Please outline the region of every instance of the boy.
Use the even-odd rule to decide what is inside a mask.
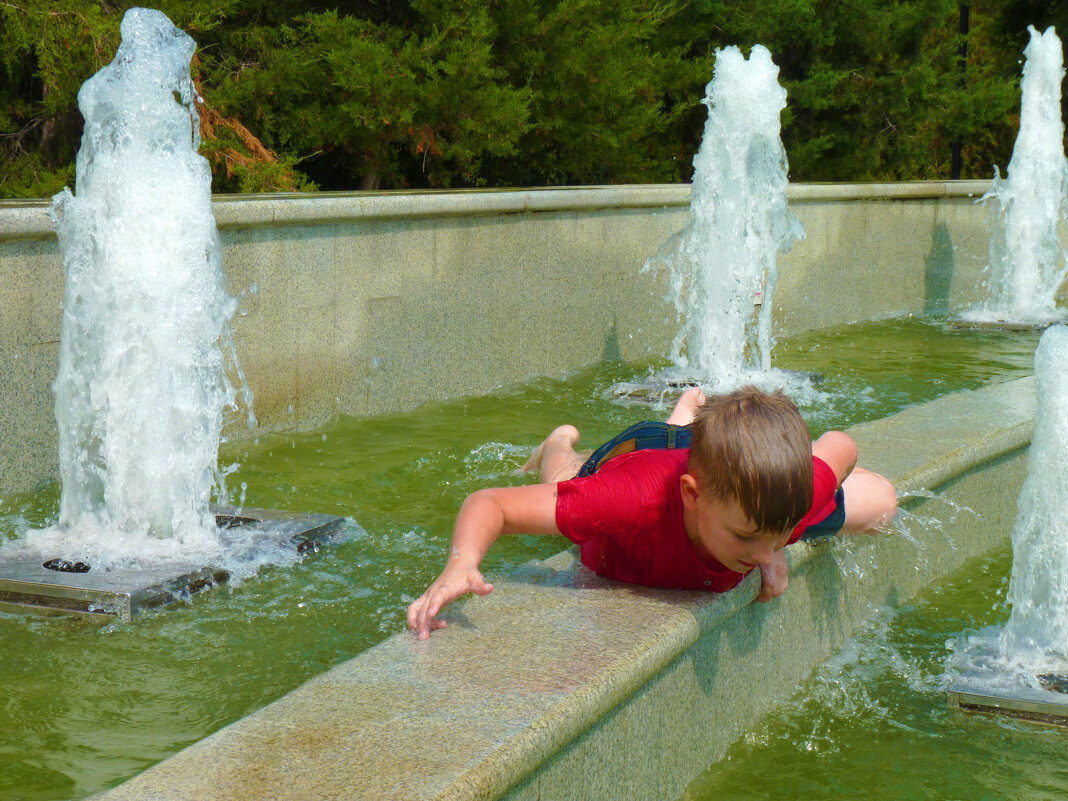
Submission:
[[[755,566],[762,570],[761,602],[779,596],[787,587],[787,563],[781,549],[807,532],[876,531],[896,513],[896,494],[886,478],[854,466],[858,449],[844,432],[828,432],[812,443],[798,410],[785,395],[746,387],[729,394],[706,399],[698,388],[686,391],[665,423],[637,424],[599,449],[586,462],[575,450],[579,432],[572,426],[560,426],[549,435],[522,469],[540,469],[541,483],[531,486],[483,489],[467,497],[457,517],[448,561],[440,576],[408,609],[408,624],[422,640],[447,623],[436,617],[443,607],[470,591],[483,596],[493,591],[477,568],[489,547],[501,533],[562,534],[580,546],[582,562],[602,576],[649,586],[724,592],[737,585]]]

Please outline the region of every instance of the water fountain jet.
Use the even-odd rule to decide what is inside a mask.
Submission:
[[[1068,219],[1068,162],[1063,149],[1064,126],[1061,109],[1061,85],[1065,75],[1062,45],[1052,26],[1042,33],[1029,25],[1030,41],[1024,52],[1020,128],[1006,176],[1003,180],[996,168],[991,190],[979,200],[990,207],[989,298],[950,323],[957,328],[996,328],[1013,330],[1042,328],[1068,317],[1066,310],[1056,308],[1056,295],[1068,272],[1068,253],[1061,243],[1059,227]]]
[[[787,251],[795,240],[805,237],[800,223],[786,205],[787,159],[780,137],[780,113],[786,104],[786,92],[778,82],[778,69],[766,48],[755,44],[747,61],[736,46],[717,50],[713,80],[708,85],[704,101],[709,112],[700,149],[695,158],[692,197],[688,222],[642,269],[653,273],[664,266],[670,273],[670,297],[682,324],[670,348],[673,368],[641,384],[618,384],[610,391],[618,398],[656,403],[698,383],[711,391],[726,391],[746,383],[781,386],[790,383],[787,373],[771,369],[771,322],[778,253]]]
[[[236,301],[226,293],[219,239],[212,210],[210,168],[199,153],[199,120],[189,67],[196,43],[158,10],[132,8],[121,22],[122,41],[113,60],[81,86],[77,101],[86,123],[77,159],[76,194],[67,189],[54,198],[53,211],[66,278],[58,373],[54,385],[62,489],[58,525],[28,533],[0,549],[0,602],[122,617],[236,575],[251,575],[261,564],[296,561],[296,554],[341,527],[341,518],[212,508],[212,493],[226,497],[218,450],[224,408],[237,406],[219,342],[227,342]],[[251,422],[251,395],[245,393]]]
[[[950,706],[970,711],[989,712],[1068,726],[1068,513],[1064,504],[1068,496],[1068,370],[1068,326],[1054,325],[1044,333],[1034,356],[1038,403],[1029,458],[1028,474],[1019,497],[1017,515],[1012,533],[1013,561],[1008,598],[1013,610],[1007,625],[974,639],[961,657],[964,667],[960,683],[949,691]]]

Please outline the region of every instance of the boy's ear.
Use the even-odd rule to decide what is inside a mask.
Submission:
[[[695,511],[697,506],[697,502],[700,495],[700,486],[696,477],[689,473],[684,473],[680,478],[680,491],[684,508],[691,511]]]

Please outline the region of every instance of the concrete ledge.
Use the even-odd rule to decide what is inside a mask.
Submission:
[[[0,202],[0,241],[30,239],[55,239],[55,230],[48,213],[51,204],[50,201],[15,201],[5,200]]]
[[[633,185],[629,186],[577,187],[512,190],[485,190],[303,194],[244,196],[220,196],[215,199],[216,220],[220,228],[244,228],[265,225],[456,217],[537,212],[616,210],[690,205],[690,189],[689,185]]]
[[[991,180],[963,180],[959,181],[919,181],[876,184],[866,183],[791,184],[787,190],[787,199],[793,202],[868,200],[932,199],[941,198],[979,198],[990,189]]]
[[[313,193],[280,193],[256,195],[218,195],[213,198],[217,224],[220,229],[254,228],[259,226],[313,224],[402,219],[456,217],[525,212],[688,207],[692,192],[689,184],[644,185],[545,188],[514,190],[409,191]],[[869,183],[791,184],[786,191],[789,200],[795,202],[981,197],[990,187],[990,180],[926,181],[874,184]],[[0,201],[0,240],[53,238],[55,232],[48,214],[50,200]]]
[[[784,698],[880,605],[901,603],[924,586],[1005,540],[1013,519],[1034,413],[1034,380],[1024,379],[982,390],[958,393],[854,429],[864,464],[889,475],[905,497],[938,488],[938,497],[907,502],[912,513],[940,523],[897,535],[790,547],[791,585],[785,596],[769,604],[754,604],[760,577],[751,575],[736,590],[720,596],[651,590],[601,580],[577,563],[573,550],[522,568],[499,581],[493,595],[458,604],[449,611],[450,627],[423,643],[403,632],[97,798],[108,801],[152,799],[257,799],[282,795],[291,799],[448,799],[673,798],[776,701]],[[964,503],[979,516],[958,513]]]

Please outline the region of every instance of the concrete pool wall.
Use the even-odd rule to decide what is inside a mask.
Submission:
[[[537,375],[559,375],[602,358],[634,359],[665,352],[677,326],[674,311],[664,299],[666,275],[640,274],[642,265],[685,220],[691,189],[685,185],[495,191],[229,196],[214,199],[231,291],[242,298],[234,325],[239,357],[254,393],[256,412],[264,428],[311,428],[337,413],[361,415],[408,410],[427,400],[477,393]],[[776,331],[785,335],[840,323],[963,305],[974,301],[987,250],[986,211],[975,203],[989,181],[884,184],[792,185],[788,197],[808,236],[780,259],[780,279],[774,295]],[[0,201],[0,398],[5,424],[0,434],[0,492],[26,491],[56,476],[56,440],[51,383],[56,371],[63,291],[62,265],[45,201]],[[229,434],[247,434],[239,424]]]

